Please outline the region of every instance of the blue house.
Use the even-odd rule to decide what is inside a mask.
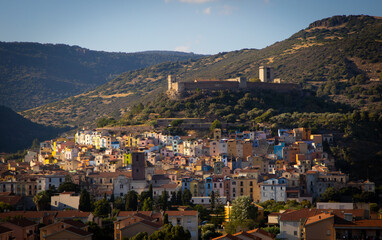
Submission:
[[[120,147],[120,142],[118,141],[113,141],[115,142],[111,142],[111,147],[114,149],[119,149]]]
[[[210,175],[210,177],[206,177],[205,180],[205,196],[210,196],[213,189],[213,179]]]
[[[181,183],[182,181],[182,191],[184,191],[186,189],[190,190],[190,184],[193,179],[189,177],[183,177]]]
[[[283,148],[285,147],[285,143],[283,142],[279,143],[279,144],[274,146],[274,153],[277,157],[277,159],[283,159]]]

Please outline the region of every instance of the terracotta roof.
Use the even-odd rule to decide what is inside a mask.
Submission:
[[[365,219],[363,220],[359,220],[351,222],[338,224],[334,224],[334,227],[337,228],[345,227],[348,228],[375,228],[382,229],[382,220],[378,219],[379,220],[371,219]]]
[[[69,227],[64,230],[66,230],[74,233],[81,236],[86,236],[94,234],[87,231],[74,227]]]
[[[66,219],[61,222],[63,222],[67,224],[69,224],[75,227],[79,228],[83,228],[87,226],[87,225],[82,222],[73,220],[71,219]]]
[[[64,192],[66,191],[59,193],[61,194],[68,194],[71,195],[76,193],[74,192]]]
[[[300,221],[300,219],[306,219],[313,216],[323,213],[332,213],[337,216],[343,218],[345,213],[352,213],[353,216],[357,218],[363,218],[365,214],[365,210],[363,209],[315,209],[309,208],[311,209],[302,209],[289,212],[284,212],[286,213],[281,214],[280,221]]]
[[[76,210],[67,210],[63,211],[57,211],[56,219],[57,218],[68,218],[85,217],[90,217],[88,216],[92,213],[90,212],[84,212]]]
[[[34,225],[38,225],[36,223],[25,218],[18,218],[10,220],[6,221],[8,222],[21,227],[25,227]]]
[[[223,235],[219,237],[214,238],[211,240],[216,240],[228,238],[228,239],[237,240],[241,240],[241,239],[237,237],[230,234],[226,234],[224,235]]]
[[[248,231],[247,232],[247,233],[251,233],[255,232],[260,234],[265,235],[272,238],[275,238],[275,235],[262,229],[258,228]]]
[[[0,234],[13,231],[13,230],[3,226],[0,226]]]
[[[190,211],[168,211],[164,212],[169,215],[167,216],[196,216],[198,213],[198,211],[194,211],[192,210]]]
[[[161,185],[161,188],[169,189],[173,189],[178,187],[178,184],[174,183],[168,183],[170,184],[165,184]]]
[[[22,198],[22,196],[18,196],[14,195],[15,196],[10,195],[8,196],[0,196],[0,202],[2,202],[12,205],[10,206],[14,206],[20,202]]]
[[[122,228],[122,229],[130,227],[137,224],[143,224],[148,225],[150,226],[158,229],[162,227],[162,225],[154,222],[143,219],[141,219],[141,220],[129,223]]]
[[[314,223],[324,220],[331,218],[334,218],[334,215],[330,213],[323,213],[316,215],[308,218],[305,223],[305,225],[313,224]]]
[[[118,213],[118,217],[133,217],[133,216],[150,221],[156,220],[154,219],[156,218],[152,217],[152,212],[150,211],[138,211],[140,212],[132,211],[121,211]]]
[[[244,237],[252,239],[257,240],[262,240],[261,238],[248,233],[244,231],[240,232],[232,235],[236,237],[237,236],[246,236]]]

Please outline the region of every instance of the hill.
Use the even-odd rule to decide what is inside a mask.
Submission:
[[[197,60],[190,60],[182,62],[164,63],[140,70],[126,72],[94,90],[60,101],[23,112],[24,116],[36,122],[58,126],[80,126],[94,123],[94,120],[107,116],[117,118],[121,117],[132,105],[142,102],[154,101],[158,95],[166,90],[167,75],[171,74],[184,81],[191,81],[198,78],[213,78],[222,79],[236,77],[242,77],[256,81],[259,65],[268,65],[273,67],[278,77],[284,82],[300,83],[304,88],[312,91],[317,96],[350,106],[356,109],[369,109],[375,111],[381,110],[382,87],[380,82],[382,66],[382,18],[362,16],[337,16],[317,21],[287,39],[260,50],[252,49],[247,49],[214,55]]]
[[[56,137],[60,133],[68,130],[68,128],[60,128],[48,127],[34,123],[18,114],[9,108],[4,106],[0,106],[0,116],[2,116],[0,119],[0,152],[16,152],[17,150],[24,149],[31,146],[34,139],[38,139],[40,141],[47,140]]]
[[[19,42],[0,42],[0,104],[10,107],[17,111],[25,110],[59,100],[91,90],[98,86],[103,84],[119,75],[120,74],[129,70],[142,69],[163,62],[193,59],[197,59],[203,56],[190,53],[175,52],[167,51],[153,51],[133,53],[113,53],[98,51],[94,51],[76,46],[71,46],[60,44],[46,44]]]

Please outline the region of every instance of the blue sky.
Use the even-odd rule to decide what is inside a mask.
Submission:
[[[94,50],[121,52],[133,52],[151,50],[174,50],[207,54],[212,54],[247,48],[255,48],[260,49],[272,44],[277,41],[282,41],[298,31],[305,28],[313,21],[336,15],[356,15],[361,14],[377,16],[382,16],[382,0],[0,0],[0,41],[18,41],[48,43],[61,43],[80,46]]]

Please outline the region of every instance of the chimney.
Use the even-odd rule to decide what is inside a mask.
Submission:
[[[353,218],[352,213],[344,213],[344,219],[351,222],[352,220],[353,222]]]

